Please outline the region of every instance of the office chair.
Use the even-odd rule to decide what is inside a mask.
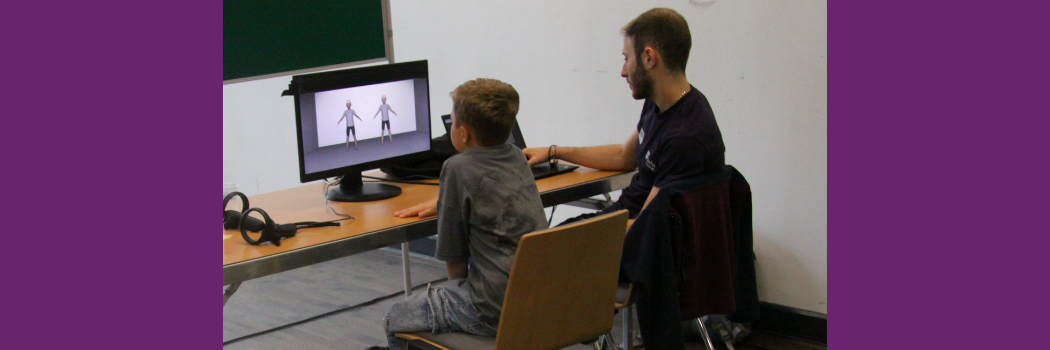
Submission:
[[[643,335],[654,339],[643,339],[647,346],[675,346],[679,332],[673,329],[683,321],[690,321],[699,329],[708,349],[714,349],[706,327],[698,318],[710,315],[727,315],[735,322],[750,322],[758,318],[758,303],[754,264],[751,207],[751,190],[745,178],[733,166],[726,166],[722,172],[707,174],[667,184],[640,214],[626,237],[626,245],[640,249],[624,251],[624,268],[630,278],[641,288],[636,306]],[[727,340],[727,347],[733,348]]]
[[[698,328],[708,349],[714,350],[708,329],[701,318],[705,316],[722,315],[735,315],[738,320],[750,321],[757,317],[757,291],[755,287],[754,259],[752,243],[751,192],[749,184],[740,172],[728,164],[723,173],[725,180],[713,182],[705,185],[681,187],[681,194],[671,200],[672,213],[681,224],[682,234],[672,248],[678,261],[677,266],[682,276],[690,276],[691,280],[681,281],[681,308],[683,319],[692,319],[692,323]],[[734,350],[731,340],[723,338],[728,350]]]

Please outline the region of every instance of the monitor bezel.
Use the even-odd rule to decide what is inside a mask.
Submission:
[[[389,158],[307,174],[305,167],[303,132],[300,97],[304,93],[313,93],[397,81],[422,78],[426,79],[427,97],[427,123],[425,128],[429,138],[433,138],[430,98],[430,89],[427,60],[357,68],[293,76],[288,90],[294,97],[300,182],[304,183],[352,174],[390,166],[431,159],[433,155],[429,144],[427,150]]]

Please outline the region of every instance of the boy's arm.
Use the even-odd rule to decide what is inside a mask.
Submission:
[[[340,121],[337,121],[336,125],[337,123],[337,125],[340,124],[345,117],[345,115],[344,115],[338,120]]]
[[[468,272],[468,267],[467,260],[456,261],[450,260],[446,262],[446,267],[448,274],[448,280],[463,279],[467,278]]]
[[[354,115],[355,117],[363,122],[363,120],[356,112],[355,110]]]
[[[449,198],[453,198],[457,201],[461,198],[454,184],[456,183],[456,171],[452,170],[447,173],[443,167],[440,178],[439,198],[417,204],[409,208],[400,210],[395,212],[394,216],[400,218],[418,217],[422,219],[432,217],[438,215],[438,203],[441,196]],[[450,213],[459,213],[463,208],[461,207],[462,203],[457,202],[455,203],[444,203]],[[455,215],[443,217],[450,222],[455,222]],[[439,220],[439,223],[446,222],[443,220]]]
[[[435,253],[435,258],[445,262],[450,279],[467,278],[467,261],[471,254],[469,247],[470,243],[468,219],[471,205],[469,194],[465,193],[464,189],[455,185],[460,184],[456,171],[448,168],[448,162],[456,162],[454,157],[447,162],[441,174],[441,185],[439,191],[439,198],[437,202],[437,241]]]
[[[416,216],[420,218],[427,218],[435,216],[437,213],[437,199],[421,203],[407,209],[394,212],[394,217],[405,218]]]
[[[389,108],[389,110],[390,112],[395,114],[396,115],[398,114],[391,108]]]
[[[373,119],[375,119],[381,111],[381,109],[377,110],[377,111],[373,117]]]

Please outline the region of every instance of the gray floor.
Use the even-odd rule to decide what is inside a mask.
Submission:
[[[295,322],[343,308],[360,304],[403,291],[400,251],[390,250],[378,250],[245,282],[223,309],[223,342]],[[397,296],[376,303],[337,313],[273,332],[252,337],[224,346],[226,350],[249,349],[363,349],[375,345],[386,345],[381,321],[392,304],[402,298]],[[818,344],[810,344],[768,334],[754,334],[735,349],[803,350],[827,348]],[[421,290],[427,282],[442,279],[446,274],[443,263],[432,259],[414,256],[412,260],[412,282]],[[621,317],[617,316],[613,332],[616,343],[621,344]],[[705,349],[700,343],[688,343],[686,349]],[[586,346],[578,345],[569,349],[593,349]],[[720,350],[726,347],[721,344],[716,344]]]
[[[401,256],[399,252],[390,250],[377,250],[245,282],[223,309],[223,342],[250,334],[266,330],[403,291]],[[362,349],[385,342],[380,321],[396,298],[389,301],[315,320],[311,322],[245,340],[225,346],[230,349]],[[444,265],[432,259],[412,258],[412,283],[417,284],[440,279],[446,276]]]

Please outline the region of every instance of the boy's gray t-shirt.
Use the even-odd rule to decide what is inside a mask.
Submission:
[[[442,169],[440,179],[440,193],[437,206],[438,238],[436,257],[443,261],[460,261],[472,258],[467,280],[472,300],[482,319],[497,326],[515,253],[521,237],[525,234],[546,229],[547,223],[534,177],[521,150],[509,143],[498,146],[472,149],[448,159]]]

